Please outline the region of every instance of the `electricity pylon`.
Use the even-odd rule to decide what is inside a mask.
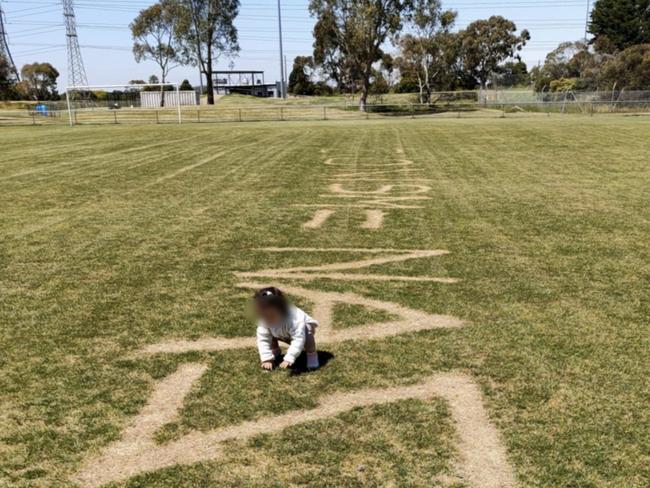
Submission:
[[[82,57],[77,33],[76,18],[73,5],[73,0],[62,0],[63,8],[63,12],[66,29],[68,64],[68,86],[87,86],[88,82]]]
[[[16,78],[17,81],[20,81],[19,73],[16,67],[11,54],[9,47],[7,38],[7,34],[4,25],[5,20],[4,17],[4,13],[2,9],[2,5],[0,2],[0,57],[4,57],[9,64],[10,69]]]

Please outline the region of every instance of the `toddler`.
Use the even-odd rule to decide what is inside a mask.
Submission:
[[[281,290],[271,287],[259,290],[254,296],[254,308],[259,320],[257,331],[257,343],[263,370],[272,370],[275,364],[281,361],[280,368],[285,369],[292,367],[304,349],[307,354],[307,368],[313,370],[320,368],[314,335],[318,322],[312,318],[300,309],[290,304]],[[289,348],[283,359],[279,343],[280,341],[289,344]]]

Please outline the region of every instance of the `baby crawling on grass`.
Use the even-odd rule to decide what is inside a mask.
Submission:
[[[311,370],[319,369],[319,362],[314,335],[319,323],[297,307],[291,305],[281,290],[272,287],[259,290],[254,296],[254,308],[259,321],[257,331],[257,344],[263,369],[272,371],[278,362],[281,369],[291,368],[304,349],[307,354],[307,367]],[[289,343],[289,347],[283,359],[279,342]]]

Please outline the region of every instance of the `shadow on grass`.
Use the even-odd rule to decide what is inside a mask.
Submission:
[[[304,374],[312,373],[318,371],[318,370],[312,371],[307,368],[307,358],[306,353],[303,352],[298,358],[296,362],[291,369],[290,374],[292,376],[298,376]],[[331,353],[326,351],[319,351],[318,354],[320,366],[319,370],[326,367],[329,362],[336,357]]]

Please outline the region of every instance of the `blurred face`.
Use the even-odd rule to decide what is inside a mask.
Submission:
[[[273,307],[268,307],[270,306],[263,307],[257,304],[256,303],[255,307],[255,312],[258,318],[262,320],[267,326],[272,327],[279,325],[284,321],[284,317],[281,311]]]

